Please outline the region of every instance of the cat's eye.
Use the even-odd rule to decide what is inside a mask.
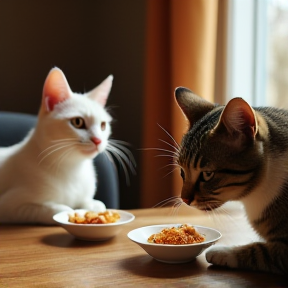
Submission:
[[[211,171],[203,171],[205,172],[201,172],[200,177],[200,181],[204,182],[208,182],[209,181],[213,178],[215,173]]]
[[[106,128],[106,122],[101,122],[101,129],[103,132]]]
[[[180,172],[181,178],[182,176],[183,182],[185,179],[185,173],[183,169],[181,169]]]
[[[74,117],[76,118],[72,118],[70,121],[73,126],[78,129],[85,129],[86,127],[84,119],[80,117]]]

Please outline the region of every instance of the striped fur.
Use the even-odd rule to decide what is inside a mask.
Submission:
[[[181,87],[176,89],[175,94],[177,102],[190,124],[188,132],[184,135],[176,161],[181,168],[181,175],[183,179],[183,185],[181,196],[185,203],[202,210],[211,210],[219,207],[228,201],[234,200],[241,201],[244,205],[248,219],[255,230],[265,241],[237,247],[214,247],[207,252],[206,257],[207,261],[215,265],[225,266],[236,268],[263,271],[288,275],[288,223],[287,219],[288,207],[288,111],[272,108],[252,108],[241,98],[232,99],[226,106],[217,106],[199,97],[187,89]]]

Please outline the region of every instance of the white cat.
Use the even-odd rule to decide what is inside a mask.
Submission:
[[[44,85],[42,102],[38,116],[38,121],[36,126],[23,141],[13,146],[5,148],[0,148],[0,223],[33,223],[54,224],[52,216],[61,211],[70,211],[76,208],[80,208],[98,211],[105,211],[105,205],[100,201],[93,199],[96,187],[96,177],[92,159],[98,154],[102,152],[109,146],[108,139],[111,133],[110,123],[112,119],[104,107],[111,89],[113,77],[111,75],[92,91],[82,95],[72,92],[62,70],[55,68],[49,72]]]

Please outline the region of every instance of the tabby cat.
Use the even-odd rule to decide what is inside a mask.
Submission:
[[[113,150],[108,140],[111,133],[111,117],[105,109],[105,105],[112,85],[113,76],[109,77],[93,90],[83,95],[72,92],[63,72],[57,68],[50,70],[44,85],[41,105],[36,126],[23,141],[10,147],[0,148],[0,223],[6,222],[19,223],[32,223],[54,224],[52,216],[61,211],[70,211],[75,208],[84,208],[89,210],[102,211],[106,209],[104,203],[93,199],[95,193],[96,183],[95,169],[93,163],[93,158],[107,149]]]
[[[176,161],[181,168],[181,174],[183,181],[181,197],[186,204],[202,210],[210,210],[218,208],[227,201],[240,200],[243,204],[249,221],[257,233],[262,237],[264,241],[236,247],[212,247],[206,254],[207,261],[215,265],[244,269],[264,271],[281,274],[288,274],[288,126],[288,111],[269,107],[253,108],[241,98],[235,98],[229,101],[226,106],[215,105],[201,98],[186,88],[180,87],[175,90],[176,101],[189,122],[189,130],[183,137]]]

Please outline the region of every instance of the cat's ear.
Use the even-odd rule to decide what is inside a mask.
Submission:
[[[113,75],[109,75],[104,81],[91,91],[87,93],[87,96],[91,99],[96,101],[104,107],[106,104],[110,91],[111,91],[113,79]]]
[[[45,81],[43,90],[42,103],[42,109],[46,112],[52,111],[55,105],[66,100],[70,97],[70,91],[71,91],[68,83],[62,71],[58,68],[55,68],[51,69]]]
[[[202,98],[194,93],[190,90],[184,87],[179,87],[175,89],[175,97],[178,104],[184,114],[189,121],[190,123],[190,127],[194,125],[195,121],[196,122],[209,112],[215,107],[214,104],[211,103]]]
[[[240,134],[245,136],[249,139],[254,139],[256,135],[258,130],[258,126],[254,109],[244,100],[241,98],[234,98],[230,100],[223,110],[218,123],[215,128],[215,130],[225,127],[229,134],[236,136]]]

